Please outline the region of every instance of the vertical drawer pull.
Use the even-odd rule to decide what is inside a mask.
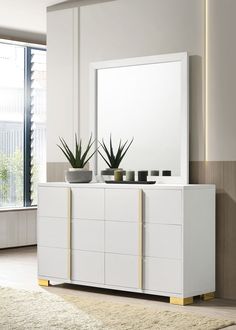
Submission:
[[[71,278],[71,209],[72,205],[71,200],[71,188],[68,188],[68,205],[67,222],[67,230],[68,236],[67,240],[68,244],[67,246],[68,254],[67,261],[68,259],[67,266],[67,272],[68,280],[72,279]]]
[[[143,285],[143,264],[142,260],[143,250],[143,191],[141,190],[139,190],[139,217],[138,221],[139,231],[139,239],[138,264],[138,285],[139,289],[142,289]]]

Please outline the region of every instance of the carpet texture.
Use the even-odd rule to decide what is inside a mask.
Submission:
[[[198,330],[208,330],[221,329],[227,326],[234,324],[234,322],[220,319],[211,318],[190,313],[183,313],[168,311],[159,311],[150,307],[145,308],[134,304],[115,303],[108,301],[102,301],[95,299],[69,295],[63,295],[59,296],[45,292],[36,292],[12,289],[13,288],[0,288],[0,330],[22,330],[26,329],[59,330],[133,330],[187,330],[191,329]]]

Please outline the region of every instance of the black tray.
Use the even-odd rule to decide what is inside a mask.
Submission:
[[[110,184],[154,184],[157,182],[155,181],[114,181],[114,180],[112,181],[108,180],[110,181],[105,181],[105,183]]]

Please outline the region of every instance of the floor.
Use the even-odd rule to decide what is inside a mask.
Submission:
[[[37,281],[37,252],[36,247],[27,247],[23,248],[0,250],[0,286],[5,286],[17,288],[41,291],[46,290],[55,294],[61,293],[91,297],[95,297],[102,300],[117,301],[127,303],[133,303],[148,306],[146,305],[153,306],[161,310],[165,310],[184,311],[198,313],[214,317],[236,320],[236,301],[220,299],[215,299],[207,302],[206,303],[197,298],[193,305],[183,306],[177,306],[169,304],[167,298],[136,294],[126,293],[118,291],[114,291],[99,289],[85,287],[66,284],[60,284],[51,286],[47,288],[38,286]],[[229,330],[236,330],[236,325],[226,328]]]

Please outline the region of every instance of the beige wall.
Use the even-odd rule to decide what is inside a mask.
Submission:
[[[187,51],[190,56],[190,147],[190,158],[194,160],[202,160],[204,156],[204,135],[202,97],[202,78],[204,46],[204,12],[203,1],[199,0],[118,0],[113,2],[81,7],[80,12],[80,76],[81,80],[80,109],[80,130],[82,137],[89,135],[89,121],[88,117],[89,109],[89,66],[91,62],[97,61],[149,55]]]
[[[236,52],[235,35],[236,23],[235,19],[236,7],[236,0],[208,0],[207,31],[207,90],[208,92],[206,114],[207,121],[206,130],[206,138],[207,162],[190,162],[190,182],[197,183],[215,183],[217,188],[216,205],[216,273],[217,295],[221,297],[232,299],[236,299],[236,220],[236,149],[235,145],[236,137],[236,109],[235,104],[236,90],[235,85],[236,69],[235,64]]]
[[[235,63],[236,55],[236,44],[235,40],[236,22],[235,18],[236,12],[236,0],[208,0],[209,4],[208,27],[209,25],[208,34],[208,70],[209,74],[208,85],[209,94],[208,111],[208,160],[213,161],[236,161],[236,148],[235,144],[236,140],[236,67]]]
[[[63,136],[72,146],[74,133],[78,132],[83,138],[89,136],[89,66],[91,62],[103,60],[187,51],[190,57],[190,158],[194,160],[203,160],[204,154],[204,120],[202,90],[203,57],[204,51],[204,0],[117,0],[113,1],[83,0],[73,4],[74,10],[69,2],[67,10],[66,3],[49,8],[48,17],[48,101],[47,138],[48,143],[47,150],[47,161],[51,163],[64,161],[63,157],[56,146],[58,142],[58,136]],[[79,28],[72,21],[77,14]],[[75,64],[78,58],[80,65],[76,69]],[[79,78],[75,76],[79,73]]]
[[[75,42],[74,34],[77,29],[78,32],[78,17],[73,9],[66,9],[66,10],[48,13],[47,54],[47,127],[46,133],[47,135],[47,162],[63,162],[66,160],[57,146],[59,142],[59,137],[63,137],[69,145],[73,144],[75,129],[75,123],[77,120],[78,108],[77,104],[78,90],[78,65],[75,63],[78,62],[78,49],[79,39]],[[78,37],[79,32],[76,33]]]
[[[79,117],[79,99],[80,95],[79,78],[80,71],[79,66],[80,32],[80,6],[97,3],[99,0],[83,0],[75,2],[63,3],[48,8],[47,21],[47,100],[47,107],[49,110],[47,114],[47,162],[51,164],[57,162],[61,163],[65,162],[65,158],[57,146],[59,142],[59,137],[63,137],[71,147],[74,143],[74,134],[78,133]],[[48,180],[52,180],[51,173],[50,166],[49,164]],[[64,174],[61,172],[58,178],[63,179]],[[113,0],[101,0],[102,2]]]
[[[78,10],[80,30],[78,38],[80,38],[78,59],[80,63],[80,75],[81,87],[78,86],[80,103],[76,109],[77,114],[80,107],[80,118],[70,117],[71,97],[66,97],[67,103],[61,111],[62,116],[72,137],[78,125],[81,137],[89,135],[88,109],[89,97],[89,64],[94,61],[181,51],[188,50],[190,57],[190,161],[204,161],[205,144],[207,148],[207,160],[216,161],[236,161],[236,150],[234,143],[236,137],[235,122],[236,118],[235,103],[235,85],[236,67],[234,63],[236,56],[236,47],[234,41],[236,0],[207,0],[208,6],[208,15],[207,19],[208,29],[207,47],[208,69],[208,101],[207,114],[204,113],[203,98],[204,77],[203,72],[205,38],[204,33],[204,0],[116,0],[98,4],[86,5],[99,0],[82,1],[72,2],[67,6],[77,6]],[[49,114],[48,137],[49,148],[48,152],[49,162],[63,162],[62,158],[55,149],[55,142],[60,130],[63,134],[63,127],[54,125],[59,111],[53,106]],[[58,35],[60,36],[63,25],[63,20],[58,19]],[[58,11],[67,5],[63,4],[49,9]],[[205,137],[205,114],[207,118],[206,140]],[[54,96],[59,98],[64,95],[60,91]],[[57,58],[60,69],[59,52]],[[68,39],[70,33],[68,27]],[[66,119],[69,114],[70,120]]]

